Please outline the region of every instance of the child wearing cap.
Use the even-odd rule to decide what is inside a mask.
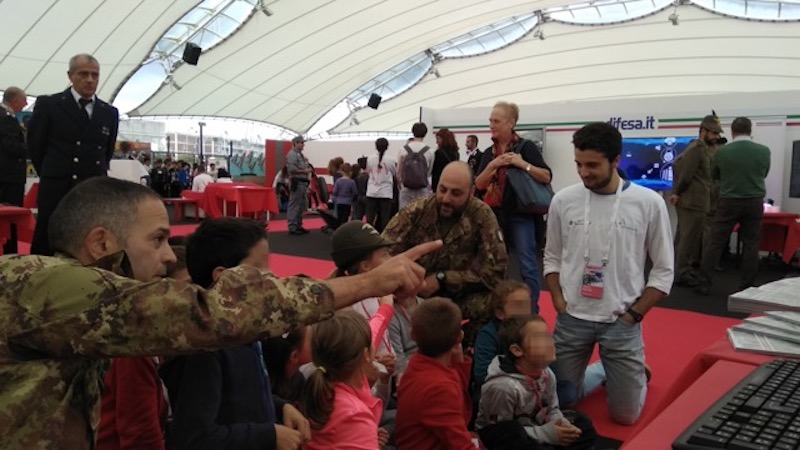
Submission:
[[[332,237],[332,255],[337,267],[334,276],[344,276],[367,272],[380,265],[391,257],[389,249],[395,243],[382,237],[375,228],[360,221],[351,221],[340,227]],[[394,299],[394,314],[389,325],[388,336],[381,336],[381,341],[377,348],[379,357],[384,354],[392,354],[396,356],[394,372],[398,381],[411,355],[416,352],[417,346],[411,336],[411,316],[416,308],[424,299],[415,296],[405,299]],[[352,308],[369,320],[378,313],[379,303],[378,298],[368,298],[352,306]]]
[[[396,441],[398,450],[431,450],[443,448],[461,450],[478,448],[477,441],[466,428],[471,416],[471,402],[467,392],[470,375],[471,361],[463,355],[462,345],[461,312],[458,306],[449,299],[433,298],[427,300],[418,307],[412,316],[412,335],[418,346],[418,350],[410,359],[401,383],[398,388],[398,405],[396,421]]]
[[[333,276],[337,277],[353,275],[370,271],[391,258],[389,248],[395,243],[382,237],[373,226],[359,221],[349,221],[338,228],[332,236],[332,257],[337,268]],[[354,310],[369,320],[379,314],[389,315],[390,320],[395,310],[391,307],[384,307],[385,311],[381,311],[380,299],[372,297],[363,300],[351,306]],[[389,339],[385,335],[377,336],[380,341],[377,346],[378,354],[393,353]]]
[[[490,450],[538,449],[553,446],[574,450],[594,448],[596,434],[589,418],[574,411],[561,411],[556,390],[556,378],[549,366],[555,359],[555,348],[553,340],[543,319],[535,314],[509,317],[501,323],[500,338],[505,353],[492,361],[482,390],[476,427],[483,443]]]

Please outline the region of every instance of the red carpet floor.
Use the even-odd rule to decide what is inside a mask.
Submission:
[[[653,374],[649,385],[648,394],[642,418],[649,413],[648,405],[656,405],[662,401],[670,386],[690,360],[701,350],[724,337],[726,328],[741,322],[741,320],[716,317],[690,312],[659,308],[654,308],[642,323],[644,335],[646,360]],[[611,420],[606,404],[607,398],[605,391],[602,387],[583,401],[577,408],[591,416],[597,431],[600,435],[622,441],[626,440],[635,427],[619,425]],[[552,328],[555,320],[555,314],[549,292],[542,292],[540,303],[541,314]]]

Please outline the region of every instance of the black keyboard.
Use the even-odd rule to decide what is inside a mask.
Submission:
[[[722,397],[691,425],[681,435],[672,445],[674,450],[730,449],[765,450],[777,449],[784,450],[800,449],[800,361],[788,360],[775,360],[759,367]]]

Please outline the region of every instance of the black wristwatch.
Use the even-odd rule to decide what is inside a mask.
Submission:
[[[446,275],[444,271],[440,271],[436,273],[435,276],[440,286],[444,284],[446,281]]]
[[[638,323],[642,321],[644,317],[644,316],[631,308],[630,308],[625,312],[628,314],[633,318],[636,323]]]

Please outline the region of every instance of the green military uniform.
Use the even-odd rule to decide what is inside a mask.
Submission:
[[[703,232],[705,217],[709,210],[711,179],[710,175],[711,159],[711,151],[704,141],[696,139],[675,159],[674,168],[675,180],[673,193],[681,197],[676,206],[678,224],[676,234],[677,247],[676,252],[675,276],[678,283],[697,284],[696,273],[692,264],[699,261],[701,248],[703,240]]]
[[[491,291],[504,277],[508,259],[505,243],[494,213],[485,203],[473,197],[469,201],[460,218],[447,229],[445,219],[440,219],[435,195],[413,202],[392,218],[383,233],[384,237],[397,243],[392,249],[396,253],[404,251],[422,243],[440,239],[444,242],[442,249],[419,258],[418,263],[426,269],[428,275],[444,272],[446,279],[443,287],[436,295],[450,298],[461,308],[463,319],[470,319],[472,326],[476,326],[489,317],[488,302]]]
[[[58,449],[77,450],[94,448],[99,416],[103,377],[109,364],[107,358],[126,356],[167,356],[242,344],[281,334],[293,327],[322,320],[333,315],[333,293],[323,284],[300,278],[283,279],[251,267],[239,267],[225,271],[212,288],[204,290],[197,286],[169,279],[144,284],[124,276],[129,265],[123,253],[102,260],[97,267],[84,267],[71,257],[9,256],[0,258],[0,387],[0,438],[4,450]]]

